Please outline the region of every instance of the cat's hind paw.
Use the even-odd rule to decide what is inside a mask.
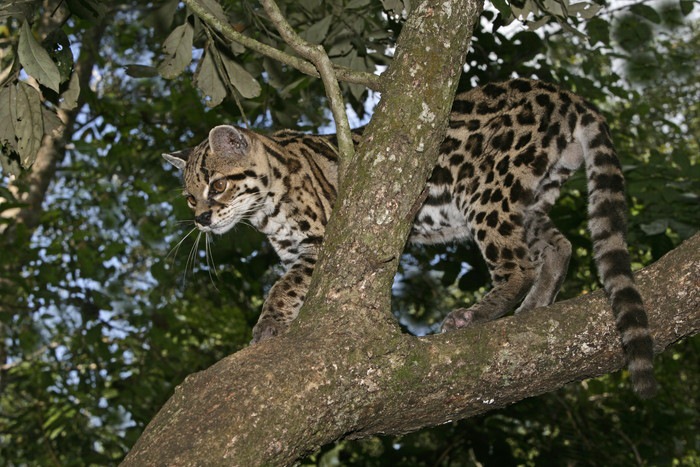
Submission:
[[[466,327],[474,323],[475,319],[474,312],[468,309],[462,308],[451,311],[443,322],[441,328],[441,332],[445,332]]]
[[[253,338],[251,342],[251,345],[270,339],[282,333],[287,328],[284,324],[278,321],[267,318],[259,320],[253,329]]]

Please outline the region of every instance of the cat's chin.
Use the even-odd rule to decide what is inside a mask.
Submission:
[[[206,231],[213,233],[217,235],[221,235],[232,229],[239,221],[238,219],[223,219],[215,224],[208,226]]]

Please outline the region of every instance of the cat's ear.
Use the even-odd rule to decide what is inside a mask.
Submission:
[[[227,125],[221,125],[213,128],[209,134],[209,144],[213,153],[219,155],[234,155],[243,156],[247,155],[250,145],[249,141],[245,134],[233,126]]]
[[[162,154],[163,158],[170,163],[180,170],[184,171],[186,164],[187,160],[189,156],[193,149],[186,149],[171,153],[166,153]]]

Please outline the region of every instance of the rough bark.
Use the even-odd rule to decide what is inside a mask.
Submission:
[[[558,387],[568,382],[610,372],[623,366],[623,354],[607,300],[597,292],[576,300],[453,333],[422,338],[402,334],[389,312],[391,283],[412,218],[413,208],[435,160],[471,31],[481,3],[428,0],[418,6],[403,29],[394,62],[383,78],[385,92],[354,160],[349,164],[304,309],[287,334],[234,354],[205,371],[189,376],[150,424],[125,460],[123,465],[285,465],[335,439],[382,433],[401,433],[479,414]],[[639,275],[640,289],[647,300],[657,353],[685,335],[694,335],[700,328],[700,236],[694,239]]]
[[[600,291],[545,308],[451,333],[418,338],[397,333],[385,336],[359,335],[345,326],[313,333],[294,326],[288,334],[232,355],[207,370],[188,377],[153,420],[126,459],[123,465],[288,465],[302,455],[341,437],[361,437],[373,434],[398,434],[480,414],[561,387],[566,383],[612,372],[624,366],[624,358],[608,301]],[[638,273],[636,277],[648,309],[657,354],[681,338],[697,334],[700,328],[700,233],[656,263]]]

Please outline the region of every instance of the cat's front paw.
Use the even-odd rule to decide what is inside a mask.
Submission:
[[[441,332],[445,332],[466,327],[474,323],[475,319],[474,312],[468,309],[462,308],[451,311],[443,322],[441,328]]]
[[[267,318],[263,318],[257,322],[253,329],[253,338],[250,344],[255,344],[274,337],[282,333],[287,328],[284,324],[275,320]]]

